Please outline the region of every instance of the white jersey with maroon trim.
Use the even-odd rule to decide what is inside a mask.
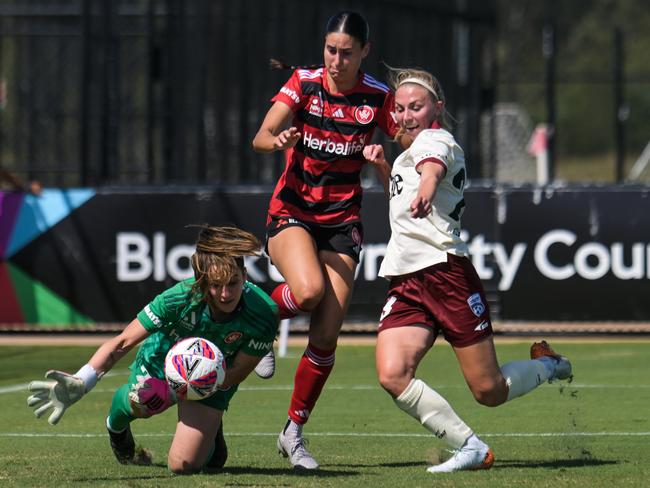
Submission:
[[[286,151],[286,167],[276,186],[269,208],[269,214],[278,217],[293,217],[301,220],[328,225],[340,224],[359,220],[362,191],[360,183],[360,171],[365,162],[362,153],[363,149],[371,140],[376,126],[392,137],[398,130],[391,112],[394,106],[393,97],[388,87],[362,72],[357,83],[351,90],[333,95],[328,88],[324,68],[314,70],[304,69],[297,70],[271,101],[286,103],[294,113],[293,124],[302,135],[295,147]]]
[[[465,163],[463,151],[449,132],[442,128],[423,130],[416,138],[410,148],[404,151],[396,160],[391,170],[390,195],[390,211],[391,236],[385,257],[380,268],[379,275],[386,278],[412,273],[438,263],[447,261],[447,253],[462,256],[468,256],[467,244],[460,238],[460,218],[465,205],[463,194],[466,177]],[[429,162],[443,165],[446,169],[445,177],[439,183],[432,204],[432,212],[425,218],[411,218],[410,204],[416,197],[420,182],[420,175],[417,170],[419,165]]]

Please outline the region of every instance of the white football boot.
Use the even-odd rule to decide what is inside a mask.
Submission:
[[[451,458],[441,464],[432,466],[426,470],[430,473],[448,473],[465,470],[470,470],[489,469],[494,462],[494,455],[492,449],[473,435],[461,448],[455,451]]]
[[[273,349],[272,349],[263,357],[255,368],[255,372],[260,378],[265,379],[269,379],[274,375],[275,371],[275,357]]]
[[[295,470],[315,470],[319,468],[318,463],[307,449],[305,445],[305,440],[302,436],[302,425],[296,424],[289,420],[283,431],[279,435],[277,442],[278,452],[284,457],[288,457]]]

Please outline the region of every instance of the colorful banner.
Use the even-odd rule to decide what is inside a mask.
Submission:
[[[191,275],[189,260],[198,230],[191,224],[236,225],[264,238],[266,214],[270,191],[220,191],[216,190],[160,191],[118,191],[79,189],[51,190],[39,196],[0,192],[0,328],[25,323],[39,327],[95,327],[99,323],[125,323],[133,319],[137,312],[154,296],[172,284]],[[466,189],[467,208],[463,217],[463,238],[468,242],[471,258],[485,287],[494,316],[504,320],[650,320],[650,247],[647,230],[650,226],[646,190],[622,187],[590,187],[547,189],[504,187],[475,187]],[[383,193],[368,190],[363,200],[364,248],[358,269],[349,318],[375,321],[384,302],[387,283],[376,275],[390,234],[387,216],[387,203]],[[249,278],[269,292],[282,278],[265,256],[246,259]]]
[[[93,321],[91,317],[78,312],[74,305],[74,300],[69,300],[43,282],[42,278],[55,263],[44,257],[48,254],[39,250],[46,248],[51,237],[50,231],[95,195],[94,190],[64,190],[47,189],[38,196],[16,192],[0,192],[0,323],[24,323],[66,327],[72,324],[81,325],[92,325]],[[15,265],[26,252],[33,262],[25,268]]]

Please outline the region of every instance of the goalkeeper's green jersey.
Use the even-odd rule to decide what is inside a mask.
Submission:
[[[189,337],[202,337],[214,343],[223,353],[229,367],[239,351],[255,356],[263,357],[272,347],[278,328],[279,319],[277,306],[265,292],[255,285],[247,281],[244,285],[240,302],[228,321],[216,322],[211,318],[209,308],[206,303],[197,301],[191,289],[195,278],[190,278],[175,285],[154,298],[136,317],[151,335],[143,342],[137,354],[137,363],[144,365],[149,373],[153,376],[164,378],[164,366],[166,354],[177,341]]]

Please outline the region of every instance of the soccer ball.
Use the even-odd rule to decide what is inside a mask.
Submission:
[[[223,354],[215,344],[203,338],[194,337],[181,340],[172,347],[167,354],[165,362],[165,375],[168,383],[180,398],[191,400],[200,400],[206,398],[215,393],[219,385],[223,383],[225,376],[226,363]]]

